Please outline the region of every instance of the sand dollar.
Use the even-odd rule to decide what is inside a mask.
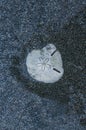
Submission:
[[[40,50],[32,50],[32,51],[28,53],[26,60],[26,62],[27,70],[30,76],[34,79],[38,81],[40,81],[46,83],[53,83],[57,81],[62,77],[64,72],[62,60],[60,52],[59,52],[53,44],[49,44]]]

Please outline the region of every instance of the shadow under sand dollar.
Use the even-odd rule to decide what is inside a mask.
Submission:
[[[32,37],[32,39],[33,41],[30,41],[23,46],[21,51],[21,55],[19,56],[16,55],[11,57],[12,64],[10,68],[11,74],[11,75],[16,77],[16,80],[24,84],[26,90],[27,89],[29,91],[30,91],[37,94],[42,97],[54,100],[57,100],[59,103],[59,101],[65,103],[67,103],[69,99],[68,96],[68,90],[67,86],[65,89],[62,83],[60,82],[62,81],[57,82],[52,84],[53,83],[47,83],[39,82],[31,78],[27,71],[26,62],[26,57],[28,53],[28,51],[30,51],[34,48],[30,48],[33,46],[31,45],[30,47],[30,42],[33,42],[33,44],[35,40],[37,44],[38,40],[38,34],[37,37],[35,35],[34,41]],[[40,47],[41,45],[40,45],[39,48],[42,48]],[[43,42],[42,44],[43,47]],[[64,98],[65,96],[65,100]],[[44,44],[45,46],[45,43]]]
[[[12,64],[10,68],[11,74],[16,77],[17,81],[18,81],[24,84],[25,88],[26,89],[31,92],[37,94],[42,97],[54,100],[56,100],[61,103],[68,103],[70,99],[70,92],[69,88],[70,86],[74,86],[74,91],[75,93],[78,91],[84,95],[85,94],[84,89],[84,71],[85,67],[84,58],[84,48],[85,36],[85,32],[78,23],[77,20],[79,18],[74,18],[74,20],[72,20],[66,25],[62,28],[61,32],[59,32],[57,33],[50,29],[51,30],[47,30],[50,28],[46,28],[48,35],[49,36],[38,34],[33,34],[32,38],[26,43],[22,47],[20,56],[14,55],[16,56],[11,57]],[[34,49],[40,49],[44,47],[44,46],[49,43],[53,43],[60,51],[62,55],[64,70],[64,76],[58,82],[51,84],[48,83],[48,84],[40,82],[38,82],[30,77],[30,76],[27,71],[26,64],[26,57],[29,51],[30,52]],[[78,112],[81,106],[77,106],[79,107],[74,109],[78,109]],[[83,85],[80,85],[81,84]],[[83,103],[82,104],[83,106]]]

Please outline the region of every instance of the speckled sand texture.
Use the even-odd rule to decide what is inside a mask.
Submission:
[[[86,130],[86,74],[85,70],[86,62],[85,64],[86,36],[86,0],[0,0],[0,130]],[[63,63],[64,73],[62,77],[58,82],[52,83],[47,83],[39,82],[31,77],[28,73],[26,63],[26,58],[29,52],[31,52],[34,50],[40,50],[47,46],[46,45],[51,43],[60,51]],[[45,70],[45,67],[41,68]],[[48,61],[46,58],[46,62]]]

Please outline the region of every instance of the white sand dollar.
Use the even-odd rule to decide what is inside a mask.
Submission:
[[[28,53],[26,60],[26,64],[28,72],[32,78],[45,83],[53,83],[59,80],[62,76],[64,72],[62,60],[61,55],[59,51],[57,51],[56,47],[52,44],[48,44],[48,45],[43,48],[44,49],[38,50],[33,50],[32,52]]]

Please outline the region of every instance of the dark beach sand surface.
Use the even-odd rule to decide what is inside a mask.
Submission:
[[[86,130],[86,70],[85,65],[86,65],[85,61],[86,41],[86,0],[25,0],[0,0],[0,130]],[[26,57],[29,52],[34,49],[40,49],[49,43],[53,43],[58,49],[61,53],[63,61],[64,70],[64,74],[62,78],[58,82],[51,84],[47,84],[33,80],[28,74],[25,62],[26,62]]]

